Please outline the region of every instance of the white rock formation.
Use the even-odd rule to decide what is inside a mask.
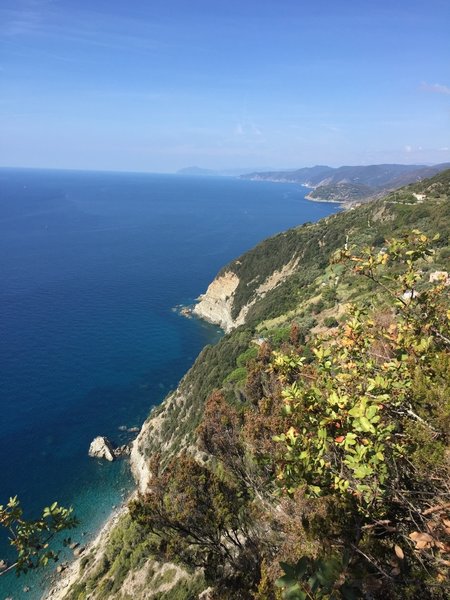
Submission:
[[[236,324],[231,315],[234,294],[239,284],[239,280],[238,276],[230,271],[223,275],[214,279],[207,289],[206,293],[200,296],[200,301],[193,310],[194,314],[215,324],[217,324],[227,332],[234,328]]]
[[[146,490],[151,477],[148,461],[148,459],[145,454],[145,443],[150,435],[153,428],[152,418],[144,423],[138,436],[133,442],[131,446],[130,461],[131,470],[140,492],[144,493]]]
[[[96,458],[103,458],[109,461],[113,461],[115,458],[114,449],[111,443],[106,437],[102,436],[97,436],[91,443],[89,449],[88,456]]]
[[[276,287],[295,271],[298,265],[298,259],[293,258],[290,262],[283,266],[279,271],[275,271],[264,280],[255,290],[253,297],[246,305],[242,307],[237,317],[233,320],[232,313],[235,293],[240,282],[239,278],[235,273],[228,271],[222,275],[215,278],[208,288],[205,294],[201,295],[198,303],[194,308],[192,312],[197,316],[220,326],[227,333],[233,329],[245,323],[246,317],[250,308],[256,303],[258,299],[262,298],[270,291]]]

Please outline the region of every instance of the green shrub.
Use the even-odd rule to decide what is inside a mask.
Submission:
[[[247,376],[247,369],[244,367],[238,367],[227,376],[224,380],[224,384],[229,383],[234,383],[241,382],[245,381],[245,380]]]
[[[236,361],[238,367],[245,367],[248,362],[253,359],[257,357],[258,353],[258,351],[257,346],[253,345],[244,352],[239,355]]]
[[[322,291],[322,299],[326,304],[329,308],[335,305],[338,299],[337,292],[336,288],[333,286],[326,286]]]
[[[333,317],[329,316],[331,317],[326,317],[324,320],[324,325],[329,328],[331,328],[338,327],[339,323],[335,317]]]

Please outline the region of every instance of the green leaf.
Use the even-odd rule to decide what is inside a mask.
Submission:
[[[353,408],[349,410],[348,414],[351,416],[356,417],[361,417],[364,413],[364,406],[363,408],[360,404],[356,404]]]
[[[289,575],[284,575],[276,580],[275,583],[276,587],[286,588],[296,583],[296,579]]]
[[[325,428],[319,428],[318,432],[317,433],[319,439],[324,440],[325,440],[327,436],[327,432]]]
[[[286,600],[306,600],[307,596],[305,592],[301,590],[301,589],[298,583],[296,585],[290,588],[283,593],[283,598]]]
[[[370,432],[375,433],[375,430],[373,426],[366,417],[362,416],[359,420],[362,428],[364,432]]]
[[[374,405],[370,406],[366,409],[366,416],[369,421],[373,419],[374,418],[378,411],[378,407]]]
[[[305,574],[307,570],[310,563],[310,561],[308,557],[304,556],[296,563],[295,568],[295,572],[297,576],[298,579],[301,579]]]
[[[286,575],[289,575],[293,577],[296,575],[294,566],[288,563],[281,561],[280,563],[280,567],[282,568]]]

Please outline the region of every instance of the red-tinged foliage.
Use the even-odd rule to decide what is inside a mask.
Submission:
[[[166,558],[180,560],[193,567],[202,567],[208,577],[226,581],[228,586],[251,586],[253,580],[259,578],[259,548],[250,515],[246,510],[248,499],[243,488],[217,475],[210,469],[200,464],[190,455],[183,453],[174,459],[162,470],[158,467],[157,458],[153,460],[153,475],[147,493],[130,504],[130,512],[132,517],[151,532],[160,536],[162,540],[161,549]]]

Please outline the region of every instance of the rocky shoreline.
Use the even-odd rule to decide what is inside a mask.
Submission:
[[[141,428],[134,427],[130,428],[123,426],[120,430],[139,434],[129,445],[125,445],[115,448],[108,439],[102,436],[96,437],[91,444],[88,453],[90,457],[112,461],[122,457],[129,458],[130,467],[136,483],[136,489],[116,508],[112,512],[98,532],[93,540],[85,546],[73,545],[74,557],[67,566],[62,562],[53,573],[50,587],[42,594],[42,600],[63,600],[72,585],[78,581],[81,575],[81,562],[84,556],[95,550],[99,559],[107,543],[110,534],[119,521],[128,511],[128,505],[131,499],[136,495],[138,490],[145,489],[150,475],[142,467],[143,458],[139,454],[139,438],[144,431],[147,420]]]
[[[353,206],[357,205],[358,203],[343,199],[339,200],[331,200],[324,198],[310,196],[319,186],[308,185],[303,183],[298,183],[299,186],[311,190],[309,193],[304,196],[305,199],[312,202],[324,203],[339,204],[343,209],[348,209]],[[252,181],[267,181],[275,183],[287,183],[291,184],[296,183],[291,180],[282,178],[274,178],[256,177],[247,178]]]
[[[121,506],[114,510],[100,530],[97,535],[85,548],[82,554],[78,556],[60,573],[55,573],[51,587],[42,595],[42,600],[63,600],[72,585],[77,582],[81,574],[81,561],[84,555],[93,550],[97,551],[100,557],[109,537],[109,535],[120,519],[124,515],[128,512],[128,503],[137,492],[133,492],[122,504]]]
[[[347,203],[347,201],[345,200],[331,200],[323,198],[313,197],[309,194],[308,194],[303,197],[307,200],[320,203],[327,203],[343,205]]]
[[[129,461],[131,470],[136,483],[136,488],[108,518],[94,539],[85,546],[81,555],[77,557],[62,571],[53,575],[51,586],[43,595],[41,600],[64,600],[71,587],[75,584],[81,582],[87,571],[81,568],[83,557],[95,553],[95,560],[94,567],[101,560],[108,543],[109,537],[119,522],[128,513],[128,504],[138,493],[146,490],[151,474],[148,466],[147,457],[149,450],[148,443],[157,443],[160,448],[165,449],[165,445],[161,437],[164,420],[171,409],[180,407],[186,400],[179,386],[176,390],[164,399],[162,403],[153,409],[149,416],[140,429],[139,433],[130,445],[129,454]]]

